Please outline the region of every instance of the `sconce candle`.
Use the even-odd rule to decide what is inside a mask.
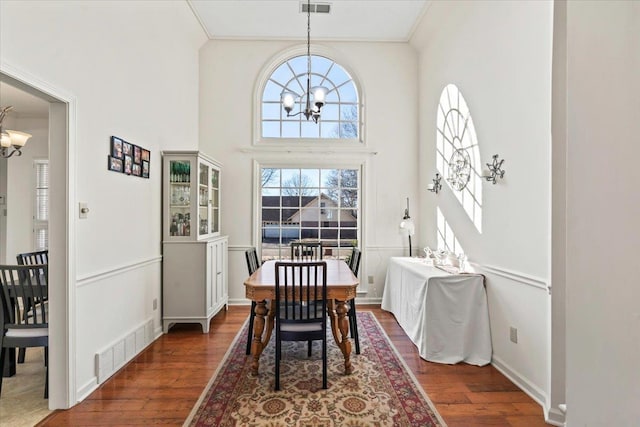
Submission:
[[[502,166],[504,159],[498,161],[499,154],[492,155],[493,161],[491,164],[486,162],[486,164],[489,169],[488,175],[485,175],[484,178],[488,181],[492,182],[493,184],[497,184],[496,183],[497,178],[503,179],[505,172],[502,168]]]
[[[435,177],[436,178],[432,179],[433,183],[428,185],[427,190],[435,193],[438,194],[442,187],[441,182],[440,184],[441,178],[440,173],[436,173]]]

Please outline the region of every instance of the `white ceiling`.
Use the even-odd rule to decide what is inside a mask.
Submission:
[[[414,28],[432,0],[312,0],[312,3],[330,3],[332,11],[328,14],[311,13],[311,40],[383,41],[406,42],[411,37]],[[187,0],[210,39],[306,39],[306,13],[301,13],[301,3],[307,3],[305,0]]]
[[[331,4],[330,14],[311,14],[311,41],[319,40],[407,42],[432,0],[312,0],[312,3]],[[209,37],[213,39],[287,39],[306,40],[306,13],[300,13],[301,5],[306,0],[186,0]],[[9,114],[15,117],[46,117],[48,113],[48,102],[4,82],[0,82],[0,107],[13,106],[13,111]]]
[[[8,117],[47,117],[49,110],[49,102],[28,93],[4,82],[0,82],[0,107],[13,106],[13,109],[8,113]]]

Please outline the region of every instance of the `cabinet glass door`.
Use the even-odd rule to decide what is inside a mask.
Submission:
[[[213,168],[211,168],[211,230],[210,228],[211,233],[219,233],[219,204],[220,188],[219,177],[220,171]]]
[[[169,190],[170,201],[169,206],[170,227],[169,231],[171,236],[191,236],[190,220],[191,200],[191,162],[187,160],[170,161],[169,168],[170,175]]]
[[[198,195],[198,217],[199,221],[198,234],[200,236],[205,235],[209,233],[209,229],[210,213],[209,209],[210,193],[208,182],[209,182],[209,176],[211,169],[208,165],[200,162],[199,164]]]

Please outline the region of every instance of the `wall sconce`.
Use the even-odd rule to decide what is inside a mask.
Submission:
[[[12,105],[4,108],[0,108],[0,157],[9,158],[15,154],[18,156],[22,155],[21,149],[32,135],[24,132],[11,130],[4,130],[2,123],[8,112],[13,109]],[[11,146],[13,149],[9,154],[8,150]]]
[[[504,159],[498,161],[498,153],[492,156],[493,159],[492,164],[486,163],[486,164],[489,169],[489,175],[483,176],[486,180],[496,184],[496,179],[498,178],[503,179],[505,172],[502,168],[502,166]]]
[[[441,182],[442,177],[441,177],[439,173],[436,173],[435,177],[433,180],[432,178],[433,184],[428,185],[427,190],[435,193],[438,194],[442,187]]]

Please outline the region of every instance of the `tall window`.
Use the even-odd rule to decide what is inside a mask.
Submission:
[[[286,259],[290,257],[290,243],[294,241],[319,241],[323,243],[324,258],[346,258],[351,252],[351,248],[358,245],[360,209],[359,199],[360,189],[359,169],[283,168],[263,168],[261,170],[261,226],[261,249],[262,259]]]
[[[34,160],[35,180],[35,188],[33,225],[34,239],[34,250],[36,251],[48,249],[48,245],[49,199],[49,165],[48,160]]]
[[[306,103],[306,97],[303,96],[307,87],[307,55],[302,55],[291,58],[276,68],[267,81],[262,96],[261,122],[263,138],[290,138],[359,139],[359,110],[358,93],[352,77],[339,65],[325,56],[311,55],[311,87],[324,86],[329,90],[324,105],[321,110],[321,119],[317,124],[301,115],[288,117],[281,104],[281,93],[286,89],[298,95],[297,102],[292,113],[303,110]]]

